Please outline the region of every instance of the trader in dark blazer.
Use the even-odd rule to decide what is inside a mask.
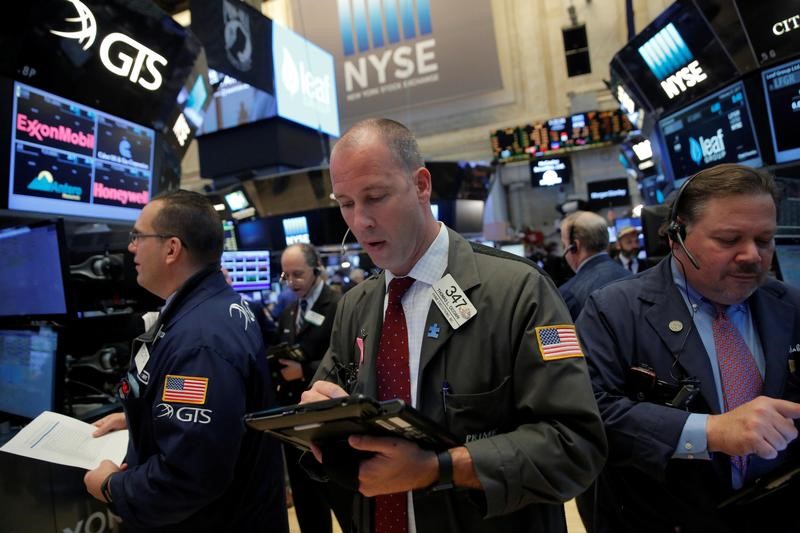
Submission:
[[[614,259],[618,263],[633,274],[646,270],[655,264],[650,259],[638,257],[640,252],[639,239],[639,232],[634,226],[625,226],[620,229],[617,235],[616,245],[619,252]]]
[[[300,243],[288,246],[281,256],[282,278],[297,297],[297,301],[283,310],[278,319],[278,341],[291,345],[298,344],[306,358],[303,364],[286,358],[278,360],[283,366],[277,381],[277,400],[283,405],[299,403],[302,392],[306,389],[329,345],[333,320],[340,294],[329,287],[322,278],[322,266],[318,252],[311,244]],[[298,463],[301,454],[295,447],[284,446],[287,465],[298,522],[303,533],[330,533],[332,527],[330,513],[332,507],[345,532],[351,516],[351,497],[337,485],[320,483],[311,479]]]
[[[651,270],[592,293],[576,325],[590,369],[594,390],[609,439],[611,457],[599,479],[594,531],[633,532],[713,532],[800,531],[798,482],[746,505],[718,506],[733,495],[786,469],[798,469],[796,420],[799,416],[797,363],[800,339],[800,291],[768,277],[776,229],[776,189],[772,177],[744,166],[725,164],[695,174],[674,200],[668,232],[673,253]]]
[[[604,219],[598,214],[586,211],[576,211],[565,217],[561,224],[560,232],[566,261],[577,274],[561,285],[559,290],[567,305],[573,319],[577,319],[587,299],[592,292],[614,281],[631,276],[630,272],[622,267],[610,257],[607,251],[609,241],[608,234],[608,227]]]

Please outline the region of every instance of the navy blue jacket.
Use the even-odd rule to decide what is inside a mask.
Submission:
[[[129,445],[125,461],[129,469],[111,477],[112,511],[121,516],[126,530],[169,531],[259,531],[269,527],[270,531],[286,532],[288,528],[284,502],[282,462],[279,445],[261,433],[244,427],[242,416],[246,413],[274,406],[261,333],[245,301],[228,286],[217,266],[200,272],[185,283],[151,329],[134,342],[134,356],[145,346],[151,355],[142,369],[133,360],[127,376],[120,389],[130,433]]]
[[[576,320],[590,294],[594,291],[605,286],[611,282],[632,276],[631,272],[624,268],[605,253],[601,253],[587,259],[576,275],[559,287],[559,291],[563,297],[573,319]]]
[[[611,446],[609,460],[598,481],[598,531],[628,532],[695,531],[800,531],[800,515],[785,501],[799,501],[796,487],[783,490],[752,505],[723,511],[717,511],[717,505],[732,494],[729,456],[716,452],[710,460],[671,459],[689,412],[719,414],[719,403],[708,356],[685,303],[672,278],[671,259],[667,257],[655,267],[630,279],[613,284],[592,294],[576,324],[589,368],[595,395]],[[798,376],[790,374],[789,359],[797,356],[795,349],[800,341],[800,292],[771,278],[749,298],[748,302],[766,359],[766,371],[763,395],[798,401]],[[701,393],[689,406],[688,411],[630,398],[626,391],[627,369],[645,364],[654,370],[658,378],[674,384],[685,378],[697,378]],[[795,443],[771,462],[752,455],[747,469],[749,481],[784,466],[797,451]]]

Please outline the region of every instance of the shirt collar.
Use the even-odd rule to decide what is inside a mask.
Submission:
[[[438,281],[443,275],[447,267],[449,244],[449,235],[445,224],[439,223],[439,232],[425,253],[412,268],[408,275],[431,286]],[[386,270],[386,285],[388,289],[389,282],[397,276]]]

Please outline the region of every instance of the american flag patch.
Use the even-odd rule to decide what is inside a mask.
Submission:
[[[573,325],[557,325],[553,326],[536,327],[536,333],[539,346],[543,359],[547,361],[573,357],[584,357]]]
[[[167,375],[165,381],[162,397],[162,401],[195,404],[204,404],[208,385],[208,378],[202,377],[193,377],[174,375]]]

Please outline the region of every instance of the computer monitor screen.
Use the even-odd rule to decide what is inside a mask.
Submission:
[[[8,208],[14,210],[135,221],[141,209],[151,199],[155,135],[153,130],[15,81],[14,87]]]
[[[736,163],[757,167],[763,166],[743,83],[737,82],[700,100],[673,114],[667,116],[659,121],[659,127],[662,133],[674,179],[678,180],[690,176],[703,169],[722,163]]]
[[[630,197],[627,178],[616,178],[614,179],[597,181],[587,183],[587,193],[590,207],[595,210],[615,206],[624,206],[630,204]]]
[[[43,326],[32,329],[0,329],[0,411],[21,417],[33,419],[45,410],[60,411],[60,402],[57,396],[59,368],[58,345],[58,335],[51,327]]]
[[[284,230],[286,247],[297,243],[310,243],[310,236],[308,228],[308,222],[306,216],[300,216],[283,219],[282,223]]]
[[[277,108],[275,97],[270,94],[222,73],[209,68],[209,78],[212,85],[216,86],[216,90],[204,115],[198,135],[202,135],[264,119],[276,116]]]
[[[221,263],[227,270],[232,282],[232,287],[238,291],[246,291],[267,290],[271,287],[270,278],[270,251],[263,250],[261,251],[229,251],[223,252]]]
[[[531,182],[532,187],[551,186],[557,186],[571,181],[571,165],[569,157],[550,157],[534,159],[530,162]]]
[[[800,288],[800,238],[792,238],[776,237],[775,253],[778,267],[778,275],[782,281],[792,286]]]
[[[236,237],[235,228],[234,222],[230,220],[223,220],[222,223],[224,241],[223,242],[223,250],[228,251],[234,251],[238,250],[238,245]]]
[[[68,292],[65,286],[66,270],[63,225],[59,222],[46,222],[0,230],[0,254],[3,266],[0,272],[0,317],[24,317],[37,318],[62,317],[68,314],[69,308]]]
[[[237,190],[226,194],[224,196],[225,201],[232,212],[240,211],[251,206],[243,190]]]
[[[800,115],[800,60],[796,60],[762,72],[762,77],[766,100],[769,120],[776,163],[782,163],[794,160],[800,159],[800,133],[797,126]]]

